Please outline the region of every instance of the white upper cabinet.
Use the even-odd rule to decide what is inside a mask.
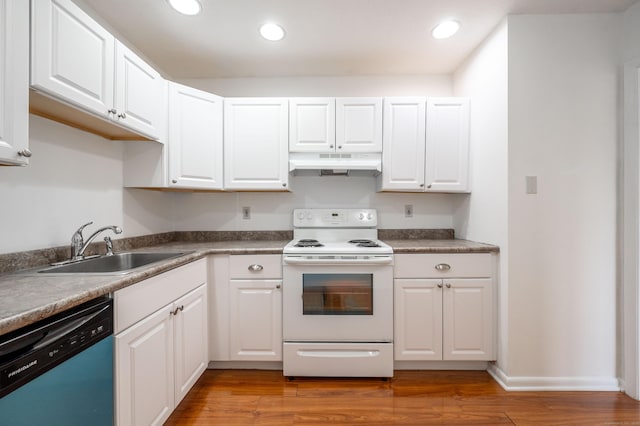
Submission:
[[[168,186],[177,187],[211,189],[223,189],[223,101],[221,97],[176,83],[169,83],[169,171],[170,177]]]
[[[425,182],[427,191],[442,192],[469,192],[468,170],[469,156],[469,100],[465,98],[427,98],[426,155]]]
[[[335,153],[343,153],[363,152],[372,153],[382,151],[382,98],[291,98],[290,103],[289,118],[289,152]]]
[[[449,192],[469,192],[468,164],[469,160],[469,100],[465,98],[439,98],[407,97],[405,98],[385,98],[384,105],[383,160],[383,172],[378,184],[381,191]]]
[[[21,165],[26,165],[31,154],[28,148],[28,116],[29,112],[28,97],[29,44],[29,3],[23,0],[0,0],[0,164]]]
[[[224,102],[224,162],[225,166],[224,175],[224,185],[226,189],[253,190],[288,190],[288,100],[284,98],[226,98]]]
[[[166,125],[166,84],[158,73],[119,42],[106,30],[70,0],[32,0],[31,69],[31,86],[41,92],[101,119],[110,121],[151,139],[161,139]],[[93,124],[90,119],[86,124],[68,118],[70,113],[63,108],[59,111],[45,102],[42,106],[44,113],[90,131]],[[94,131],[107,133],[97,123]]]
[[[114,74],[115,70],[114,59],[115,39],[109,32],[99,25],[70,0],[32,0],[32,50],[31,85],[36,88],[58,96],[78,107],[88,109],[106,118],[114,105]]]
[[[381,98],[336,98],[336,143],[337,149],[341,152],[382,152],[383,111]]]
[[[166,82],[158,72],[120,42],[116,40],[116,59],[115,110],[113,114],[119,122],[138,132],[154,139],[164,141],[166,137],[166,120],[167,104],[166,95],[167,91]]]
[[[384,98],[383,163],[383,172],[381,176],[381,190],[418,191],[424,191],[425,143],[425,113],[426,97],[405,97],[401,98]]]
[[[335,98],[294,98],[289,100],[289,152],[331,152],[335,151],[336,136],[335,131]]]

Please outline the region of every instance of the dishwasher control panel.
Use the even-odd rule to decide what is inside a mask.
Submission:
[[[0,337],[0,398],[80,352],[105,338],[113,334],[113,301],[106,297],[92,301],[39,322],[35,324]]]

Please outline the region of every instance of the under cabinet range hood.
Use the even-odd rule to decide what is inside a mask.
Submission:
[[[381,157],[381,153],[289,153],[289,171],[294,173],[298,171],[315,171],[320,173],[320,175],[346,175],[353,171],[364,172],[375,175],[380,174],[382,170]]]

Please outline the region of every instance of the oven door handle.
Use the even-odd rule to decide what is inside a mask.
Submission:
[[[387,265],[393,263],[393,256],[377,256],[364,259],[362,258],[347,258],[349,257],[341,258],[319,258],[297,257],[286,256],[282,259],[285,264],[307,265],[337,265],[335,264],[344,265]]]

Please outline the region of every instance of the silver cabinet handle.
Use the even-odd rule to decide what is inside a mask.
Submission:
[[[171,310],[171,315],[175,315],[174,316],[178,314],[178,312],[180,312],[184,310],[184,305],[179,305],[181,306],[176,307],[176,309],[172,311]]]
[[[443,284],[442,283],[438,283],[437,286],[437,287],[441,289],[443,286]]]
[[[258,264],[251,264],[253,265],[249,265],[248,268],[249,271],[256,272],[260,271],[264,269],[262,265]]]
[[[341,149],[342,149],[342,146],[339,146],[336,148]]]
[[[32,152],[28,149],[24,149],[20,151],[19,150],[18,155],[26,158],[30,158],[32,156]]]
[[[426,188],[429,188],[429,190],[432,186],[432,184],[430,184],[426,186],[428,187]]]
[[[435,269],[439,271],[444,272],[449,271],[451,268],[452,267],[448,264],[444,263],[440,263],[440,264],[435,265]]]
[[[283,183],[282,186],[285,187],[288,185],[285,183]]]
[[[425,186],[424,183],[421,183],[419,186],[422,188]]]
[[[120,113],[119,115],[118,113],[118,118],[125,119],[126,117],[126,113]]]
[[[111,109],[109,109],[108,112],[109,114],[113,114],[115,115],[117,114],[117,110],[113,108]]]
[[[330,145],[330,148],[334,148],[334,145]]]
[[[450,283],[446,283],[445,285],[447,288],[451,288],[451,284]]]
[[[178,181],[175,179],[173,179],[172,182],[174,184],[176,184]]]

